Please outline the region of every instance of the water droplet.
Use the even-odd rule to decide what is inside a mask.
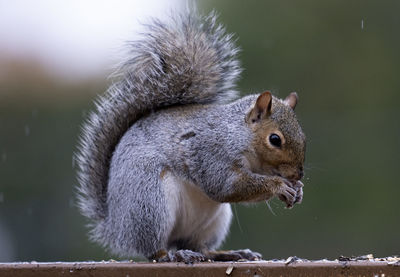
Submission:
[[[24,129],[26,137],[27,135],[28,137],[30,133],[30,129],[29,126],[26,125]]]
[[[361,23],[361,28],[363,31],[364,27],[364,20],[362,18]]]

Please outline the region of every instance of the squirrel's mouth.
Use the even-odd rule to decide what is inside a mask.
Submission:
[[[301,186],[305,186],[304,185],[300,180],[303,178],[304,174],[303,173],[295,174],[291,174],[287,176],[286,176],[277,170],[276,169],[272,169],[271,172],[274,175],[283,178],[287,179],[287,180],[293,184],[300,183],[301,183]]]

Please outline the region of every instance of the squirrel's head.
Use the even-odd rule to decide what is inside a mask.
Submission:
[[[305,149],[306,143],[305,136],[299,124],[294,112],[298,99],[297,93],[293,92],[284,100],[273,97],[270,92],[265,92],[258,96],[256,102],[247,115],[245,120],[254,133],[254,137],[252,145],[252,153],[249,161],[253,171],[262,174],[267,174],[278,175],[291,180],[300,180],[304,175],[303,170],[305,155]]]

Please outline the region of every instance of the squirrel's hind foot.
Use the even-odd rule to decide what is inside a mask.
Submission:
[[[254,252],[248,249],[237,250],[223,251],[204,251],[203,253],[197,252],[190,250],[184,249],[186,250],[181,250],[159,251],[153,258],[158,262],[183,262],[187,264],[198,262],[203,262],[208,260],[213,261],[237,261],[244,260],[253,261],[257,261],[262,259],[262,255],[260,253]]]
[[[183,262],[187,264],[191,264],[192,263],[205,261],[205,259],[206,259],[204,255],[200,253],[184,249],[186,250],[181,250],[173,251],[171,250],[165,253],[165,255],[156,259],[159,262]]]
[[[242,249],[242,250],[220,251],[208,251],[205,255],[206,259],[209,259],[213,261],[235,261],[244,260],[255,261],[260,260],[262,259],[262,255],[260,253],[254,252],[248,249]]]

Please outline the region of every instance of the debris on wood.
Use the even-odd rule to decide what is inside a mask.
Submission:
[[[230,265],[226,270],[226,275],[228,275],[229,276],[232,272],[234,268],[233,265]]]

